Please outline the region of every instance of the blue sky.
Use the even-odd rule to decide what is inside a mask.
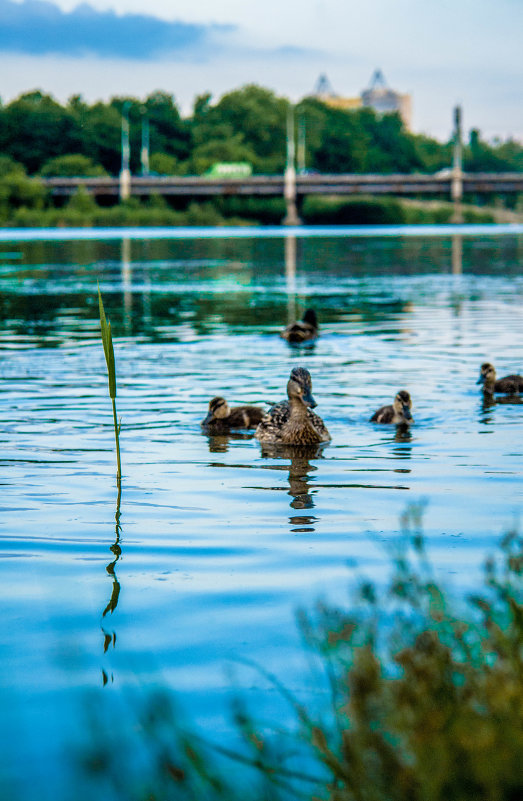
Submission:
[[[62,101],[80,92],[89,102],[121,93],[141,97],[158,88],[174,94],[183,111],[189,113],[195,95],[210,91],[214,96],[253,81],[295,100],[311,91],[320,73],[326,73],[338,94],[357,95],[367,84],[374,69],[380,66],[391,87],[413,94],[413,128],[443,138],[450,133],[452,109],[457,102],[463,104],[465,128],[479,127],[486,136],[523,138],[523,59],[522,52],[523,0],[309,0],[129,0],[94,0],[79,5],[75,0],[0,0],[0,95],[5,103],[22,92],[40,88]]]

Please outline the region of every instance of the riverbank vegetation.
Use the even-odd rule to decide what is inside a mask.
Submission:
[[[212,744],[212,737],[189,735],[165,694],[144,701],[134,725],[123,736],[109,719],[105,731],[100,719],[94,726],[93,748],[81,757],[88,786],[102,783],[110,798],[195,801],[199,799],[301,799],[305,801],[414,801],[517,801],[523,784],[523,541],[515,530],[504,536],[499,553],[485,563],[484,580],[466,601],[450,600],[438,581],[425,551],[419,507],[406,512],[403,522],[407,538],[393,549],[391,577],[384,587],[362,579],[348,609],[334,609],[321,602],[314,612],[300,615],[300,624],[306,646],[315,657],[313,691],[299,699],[275,678],[258,669],[287,707],[286,720],[261,721],[239,700],[234,709],[237,738]]]
[[[219,224],[242,221],[282,220],[280,201],[223,200],[201,203],[150,198],[148,202],[99,206],[82,195],[65,204],[51,199],[40,179],[48,177],[118,175],[121,168],[121,134],[123,114],[129,118],[130,164],[132,173],[141,173],[142,136],[147,129],[151,172],[161,175],[202,175],[216,162],[249,162],[255,174],[281,174],[285,168],[288,101],[261,86],[249,85],[223,95],[216,103],[209,94],[197,97],[191,115],[183,118],[172,94],[156,91],[146,98],[116,97],[107,102],[86,103],[80,96],[72,96],[64,106],[42,91],[29,92],[0,107],[0,225],[142,225]],[[310,171],[337,173],[432,173],[452,165],[452,144],[407,131],[397,114],[378,115],[369,107],[349,111],[333,108],[310,96],[295,106],[296,123],[305,134],[300,167]],[[463,165],[466,171],[523,171],[523,145],[513,140],[485,143],[478,130],[472,129],[464,146]],[[355,202],[316,203],[309,197],[302,214],[305,221],[319,216],[329,223],[341,217],[350,222],[365,222],[369,205],[357,209]],[[380,215],[391,222],[410,222],[406,208],[387,200],[375,200],[369,221]],[[519,199],[506,197],[503,202],[514,207]]]

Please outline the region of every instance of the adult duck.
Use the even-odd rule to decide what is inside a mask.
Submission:
[[[210,400],[209,405],[208,414],[201,423],[201,427],[207,432],[211,434],[222,434],[233,430],[244,429],[255,429],[265,415],[265,411],[259,407],[247,405],[239,406],[231,408],[223,397],[218,396]]]
[[[375,422],[381,424],[410,425],[413,421],[411,412],[412,402],[410,395],[407,391],[401,390],[396,395],[392,404],[383,406],[376,411],[370,419],[370,422]]]
[[[305,312],[301,321],[297,321],[289,325],[281,332],[280,336],[290,343],[298,344],[306,342],[313,342],[318,336],[319,332],[316,312],[312,309],[307,309]]]
[[[484,393],[490,395],[497,393],[513,395],[523,392],[523,377],[516,374],[509,375],[496,380],[496,372],[494,366],[490,363],[482,363],[480,370],[480,375],[476,383],[482,384]]]
[[[287,385],[287,391],[288,399],[280,402],[271,408],[261,421],[256,429],[255,436],[261,443],[307,446],[330,441],[331,437],[322,419],[310,410],[317,405],[312,395],[312,380],[308,370],[301,367],[296,367],[291,372]]]

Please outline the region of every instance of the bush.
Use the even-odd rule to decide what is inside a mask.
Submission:
[[[367,198],[347,199],[307,196],[304,201],[301,212],[302,219],[308,224],[329,225],[368,225],[403,224],[405,220],[405,215],[401,204],[392,198],[376,199]]]
[[[72,154],[55,157],[45,162],[40,171],[41,176],[46,177],[52,176],[59,177],[91,177],[108,176],[107,171],[100,165],[95,163],[89,158],[81,154]]]

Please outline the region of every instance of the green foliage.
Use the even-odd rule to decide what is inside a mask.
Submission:
[[[492,147],[480,139],[480,133],[477,129],[473,129],[470,133],[469,144],[464,153],[464,170],[471,172],[487,172],[508,171],[519,168],[523,165],[523,148],[519,147],[513,142],[506,143],[505,146]]]
[[[50,96],[37,91],[22,95],[1,110],[3,133],[3,152],[23,164],[30,173],[36,172],[48,159],[56,156],[78,151],[80,139],[80,128],[73,116]]]
[[[24,167],[21,163],[17,162],[9,156],[5,155],[0,155],[0,178],[3,178],[9,175],[16,174],[21,175],[25,175],[25,171]]]
[[[136,174],[141,172],[140,156],[145,119],[148,123],[151,172],[161,175],[203,174],[215,162],[248,162],[257,174],[282,174],[286,160],[286,132],[289,102],[266,88],[251,84],[227,93],[214,103],[208,93],[196,98],[191,116],[183,120],[173,96],[157,90],[143,100],[135,97],[116,97],[107,102],[86,103],[80,95],[73,95],[64,106],[40,91],[28,92],[0,109],[0,178],[17,173],[19,178],[9,178],[10,186],[0,185],[0,223],[34,220],[33,209],[45,207],[46,195],[37,185],[28,184],[25,172],[59,176],[119,174],[121,167],[121,143],[123,114],[129,119],[131,171]],[[409,133],[397,114],[378,115],[371,108],[337,109],[309,96],[295,107],[296,127],[305,132],[305,168],[326,173],[387,173],[434,172],[451,166],[452,142],[442,143],[426,136]],[[304,218],[310,222],[398,222],[422,219],[426,212],[407,210],[386,200],[347,202],[340,208],[329,201],[317,203],[312,199],[305,202]],[[514,140],[485,143],[474,129],[462,155],[466,171],[521,171],[523,167],[523,146]],[[62,209],[45,209],[47,224],[101,224],[94,221],[111,219],[113,224],[130,224],[131,211],[147,225],[152,215],[142,206],[111,209],[90,208],[83,221],[78,218],[81,210],[76,201]],[[186,217],[206,219],[242,215],[241,204],[232,211],[222,201],[181,212],[170,210],[177,225]],[[245,219],[279,222],[269,205],[259,204],[260,216],[253,218],[254,201],[247,210]],[[445,218],[442,209],[434,212],[434,222]],[[516,197],[504,200],[507,206],[518,206]]]
[[[252,164],[255,172],[268,174],[282,172],[285,164],[286,148],[286,124],[288,101],[277,97],[273,92],[255,85],[247,85],[241,89],[225,94],[215,106],[210,105],[210,95],[202,95],[195,102],[192,126],[194,148],[193,159],[201,159],[195,165],[203,172],[215,161],[247,161]]]
[[[417,510],[405,518],[411,530],[411,552],[400,549],[395,558],[395,569],[388,587],[383,593],[368,583],[361,586],[359,612],[346,614],[320,607],[316,621],[303,621],[309,641],[329,664],[335,676],[335,699],[333,723],[325,727],[308,718],[304,735],[310,736],[317,754],[331,776],[330,791],[325,795],[333,801],[352,801],[363,797],[386,801],[461,801],[517,798],[523,783],[523,681],[523,540],[513,531],[502,542],[502,557],[486,562],[484,587],[469,600],[469,611],[455,614],[434,577],[424,551]],[[388,636],[387,652],[379,638],[385,613],[396,620]]]
[[[45,162],[39,173],[44,177],[54,176],[59,177],[95,177],[108,175],[107,171],[100,165],[93,162],[92,159],[82,154],[70,154],[56,157]]]
[[[0,223],[7,223],[17,210],[25,208],[40,212],[43,208],[46,196],[46,189],[38,179],[27,176],[23,167],[8,156],[1,156],[0,161]]]
[[[164,153],[155,152],[151,154],[149,161],[150,170],[153,174],[162,175],[173,175],[180,174],[180,168],[179,163],[175,156]]]
[[[225,127],[221,129],[222,137],[208,140],[197,146],[194,150],[191,157],[190,164],[192,168],[191,172],[198,174],[204,174],[215,162],[248,162],[250,165],[257,161],[255,153],[244,142],[244,137],[241,133],[235,134],[229,127]]]
[[[310,196],[305,199],[301,212],[303,220],[308,224],[321,225],[368,225],[402,224],[406,222],[406,216],[403,205],[393,198],[374,199],[369,197],[364,197],[345,199]]]

